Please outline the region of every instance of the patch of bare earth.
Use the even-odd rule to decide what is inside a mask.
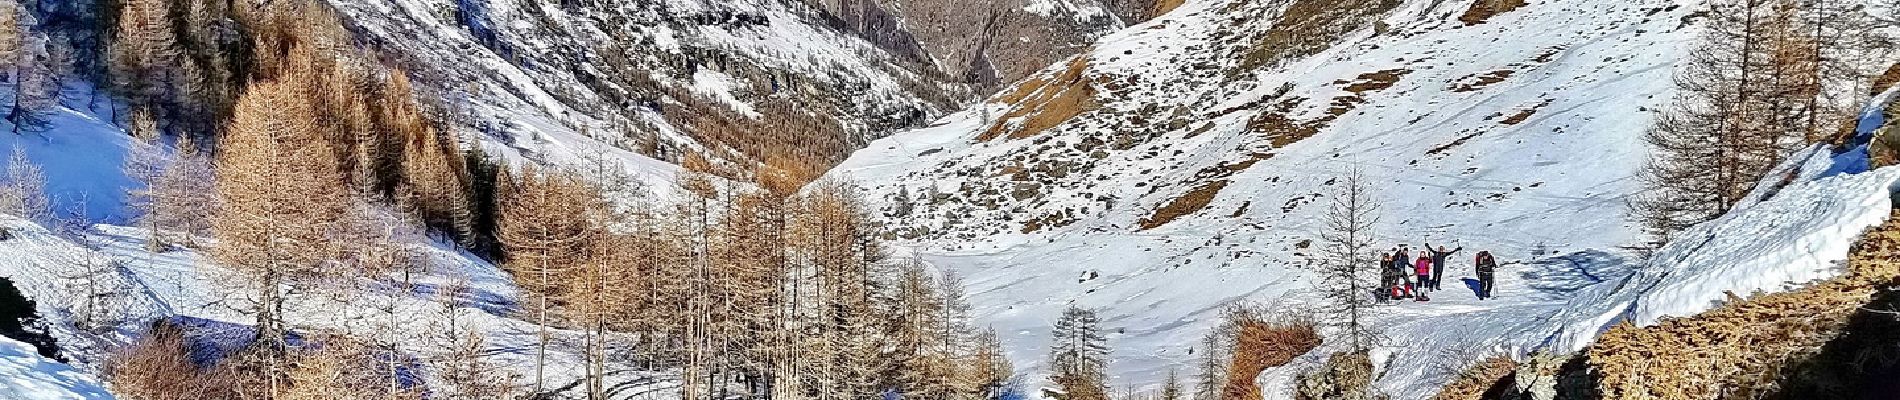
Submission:
[[[1499,121],[1499,123],[1506,125],[1517,125],[1525,122],[1543,108],[1550,104],[1552,100],[1547,99],[1531,107],[1525,108]]]
[[[1066,68],[1057,74],[1041,76],[1026,81],[1014,90],[998,98],[1001,102],[1015,105],[977,139],[986,141],[1001,137],[1019,139],[1034,136],[1063,123],[1076,116],[1101,107],[1095,100],[1095,90],[1086,73],[1089,65],[1084,57],[1075,57]]]
[[[1450,90],[1454,92],[1470,92],[1480,90],[1491,85],[1502,82],[1516,74],[1515,70],[1504,69],[1489,72],[1474,74],[1461,78],[1455,82]]]
[[[1468,26],[1482,24],[1497,15],[1513,11],[1527,5],[1527,0],[1478,0],[1458,19]]]
[[[1149,18],[1155,18],[1172,11],[1185,3],[1185,0],[1157,0],[1149,12]]]
[[[1286,146],[1312,136],[1366,102],[1368,94],[1391,88],[1412,71],[1404,69],[1390,69],[1362,74],[1351,80],[1341,80],[1333,83],[1352,94],[1334,97],[1324,115],[1310,120],[1301,120],[1291,117],[1290,113],[1307,99],[1301,98],[1286,99],[1255,116],[1248,123],[1249,129],[1260,133],[1269,140],[1272,147],[1277,148]]]
[[[1318,53],[1330,47],[1352,32],[1365,26],[1372,25],[1375,19],[1400,4],[1399,0],[1292,0],[1279,16],[1279,20],[1259,38],[1243,58],[1242,69],[1251,69],[1273,64],[1289,59]]]
[[[1194,214],[1205,208],[1227,186],[1229,182],[1225,180],[1218,180],[1205,183],[1155,211],[1150,217],[1139,221],[1140,230],[1150,230],[1168,224],[1181,217]]]

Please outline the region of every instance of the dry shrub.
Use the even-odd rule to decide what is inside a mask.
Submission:
[[[1153,215],[1140,221],[1140,230],[1146,230],[1153,229],[1167,224],[1181,217],[1193,214],[1205,208],[1227,185],[1228,181],[1220,180],[1206,183],[1156,210]]]
[[[342,337],[324,337],[320,346],[282,351],[263,346],[253,346],[221,359],[193,361],[193,344],[178,326],[161,322],[145,338],[114,354],[106,364],[105,376],[117,398],[132,400],[236,400],[262,398],[290,400],[400,400],[421,398],[420,387],[404,387],[412,382],[397,382],[394,361],[400,358]],[[274,370],[283,370],[273,385],[268,375]]]
[[[1261,373],[1270,368],[1283,366],[1320,345],[1322,340],[1313,322],[1297,319],[1269,320],[1256,311],[1236,310],[1229,313],[1230,322],[1235,330],[1235,342],[1221,398],[1225,400],[1254,400],[1262,398],[1262,391],[1255,381]]]
[[[1072,59],[1066,69],[1056,75],[1033,78],[1020,86],[1015,90],[997,99],[1002,102],[1015,105],[1013,109],[1005,114],[978,139],[986,141],[1006,135],[1011,139],[1019,139],[1033,136],[1063,123],[1080,114],[1101,107],[1095,100],[1095,90],[1086,73],[1088,66],[1085,56]],[[1023,119],[1018,123],[1013,123],[1019,118]]]
[[[1325,117],[1319,121],[1301,121],[1293,119],[1282,113],[1272,112],[1267,112],[1258,115],[1251,119],[1248,126],[1252,130],[1261,132],[1263,136],[1270,138],[1272,147],[1278,148],[1286,146],[1317,134],[1322,129],[1330,125],[1327,121],[1338,117],[1342,112]]]
[[[1364,400],[1377,398],[1371,394],[1370,387],[1374,377],[1374,368],[1369,355],[1364,352],[1334,353],[1321,369],[1299,376],[1294,396],[1296,400]]]
[[[1506,380],[1514,374],[1519,365],[1516,361],[1508,357],[1497,356],[1482,360],[1470,366],[1431,399],[1436,400],[1481,400],[1500,386],[1510,386],[1513,382]]]
[[[239,398],[238,381],[230,370],[216,366],[201,366],[194,363],[185,337],[179,329],[168,324],[160,324],[146,338],[112,355],[105,368],[105,376],[117,398],[132,400],[216,400]]]
[[[279,397],[283,400],[419,400],[423,397],[420,388],[407,386],[417,382],[402,382],[396,369],[402,357],[340,337],[329,337],[323,342],[322,347],[295,351],[291,358],[292,364],[285,380],[289,384]]]
[[[1459,20],[1467,25],[1476,25],[1485,23],[1491,17],[1512,11],[1527,5],[1526,0],[1476,0],[1464,14],[1460,16]]]
[[[1736,299],[1718,308],[1693,317],[1667,319],[1650,328],[1623,324],[1608,330],[1589,351],[1588,358],[1592,368],[1599,374],[1602,398],[1625,399],[1685,399],[1756,398],[1773,392],[1791,364],[1814,357],[1824,345],[1839,336],[1843,328],[1880,289],[1900,277],[1900,229],[1900,219],[1890,218],[1887,223],[1864,235],[1851,255],[1847,275],[1796,291],[1764,295],[1745,300]]]
[[[1900,312],[1900,290],[1890,288],[1883,291],[1851,318],[1841,335],[1824,346],[1817,355],[1787,368],[1773,395],[1762,397],[1768,400],[1839,399],[1888,399],[1900,392],[1900,382],[1892,379],[1900,374],[1900,318],[1896,318],[1896,312]]]

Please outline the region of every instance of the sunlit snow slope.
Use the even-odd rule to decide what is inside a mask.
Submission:
[[[1016,360],[1043,360],[1052,320],[1069,304],[1100,309],[1109,328],[1117,384],[1156,385],[1169,369],[1190,370],[1190,349],[1231,300],[1296,304],[1309,300],[1314,279],[1305,266],[1337,179],[1355,168],[1371,177],[1379,204],[1379,243],[1462,247],[1435,302],[1382,307],[1394,346],[1375,354],[1385,372],[1377,386],[1399,398],[1426,398],[1465,363],[1483,356],[1558,347],[1561,330],[1588,340],[1605,321],[1629,314],[1585,305],[1647,295],[1651,285],[1621,286],[1645,266],[1623,248],[1640,241],[1625,207],[1646,152],[1640,136],[1672,94],[1672,69],[1698,32],[1694,1],[1542,0],[1471,26],[1459,20],[1471,1],[1249,1],[1203,0],[1102,39],[1092,52],[993,97],[991,105],[943,118],[933,127],[894,135],[858,152],[830,176],[855,181],[887,205],[880,211],[921,259],[968,277],[978,314],[999,329]],[[1490,250],[1508,263],[1500,300],[1479,302],[1463,283],[1476,250]],[[1872,205],[1842,198],[1840,209],[1802,208],[1805,217],[1844,212],[1840,220],[1785,228],[1838,230],[1821,240],[1850,241]],[[1883,199],[1891,170],[1840,190],[1849,198]],[[1718,277],[1689,295],[1651,302],[1706,303],[1704,290],[1758,286]],[[1268,373],[1267,381],[1290,385],[1290,368]],[[1312,12],[1317,7],[1332,14],[1283,16],[1284,9]],[[1844,247],[1817,246],[1816,254],[1839,252],[1844,257]],[[1699,304],[1667,313],[1698,312]]]

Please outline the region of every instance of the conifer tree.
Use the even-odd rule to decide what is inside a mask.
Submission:
[[[912,261],[901,267],[894,288],[894,294],[888,316],[892,346],[888,354],[882,358],[892,371],[889,375],[894,381],[886,385],[907,397],[934,399],[949,398],[955,389],[951,380],[955,375],[954,343],[947,343],[945,339],[944,301],[936,291],[939,286],[920,262]]]
[[[1338,185],[1336,194],[1331,197],[1332,203],[1323,217],[1325,230],[1320,234],[1322,259],[1312,263],[1321,276],[1319,291],[1325,296],[1325,312],[1329,314],[1332,324],[1343,331],[1354,351],[1362,351],[1371,345],[1372,330],[1366,324],[1375,303],[1370,295],[1376,285],[1378,274],[1386,267],[1379,264],[1372,247],[1373,227],[1377,222],[1377,205],[1372,197],[1372,189],[1361,171],[1355,169],[1334,182]]]
[[[1659,245],[1681,230],[1717,217],[1740,204],[1765,179],[1764,175],[1792,152],[1810,142],[1833,136],[1828,122],[1850,114],[1860,98],[1842,98],[1832,93],[1855,93],[1865,79],[1866,52],[1855,48],[1865,44],[1845,39],[1866,24],[1864,12],[1842,8],[1838,1],[1780,0],[1725,0],[1710,3],[1706,31],[1676,72],[1677,98],[1644,136],[1654,150],[1641,178],[1649,187],[1632,202],[1635,213]]]
[[[118,24],[109,61],[113,85],[122,89],[135,105],[154,105],[158,101],[172,97],[170,91],[175,84],[176,72],[173,67],[180,64],[181,50],[177,45],[170,23],[171,0],[127,0],[122,3],[117,20]]]
[[[342,259],[374,238],[342,237],[336,234],[346,225],[363,218],[345,182],[331,143],[317,131],[311,101],[296,90],[297,81],[264,81],[253,85],[240,100],[218,157],[217,192],[221,208],[211,224],[220,242],[212,255],[221,263],[247,278],[259,290],[257,315],[259,331],[266,341],[280,340],[285,328],[281,323],[282,288],[290,283],[328,279],[340,270],[325,267],[327,261]]]
[[[559,279],[567,274],[571,267],[583,261],[591,245],[602,233],[584,210],[590,203],[591,193],[586,183],[570,173],[548,172],[527,168],[506,182],[499,201],[502,214],[497,221],[499,238],[512,258],[503,266],[513,275],[521,278],[521,285],[534,295],[534,317],[540,330],[536,353],[534,390],[538,393],[546,389],[546,356],[550,333],[546,328],[552,321],[554,298],[564,295],[564,286],[559,284]]]
[[[50,224],[52,220],[51,204],[45,193],[45,178],[43,170],[26,156],[24,149],[16,145],[4,165],[4,176],[0,176],[0,213],[5,213],[44,225]]]
[[[1050,366],[1052,381],[1057,385],[1060,392],[1058,397],[1063,400],[1105,400],[1109,398],[1106,377],[1107,358],[1109,351],[1105,337],[1101,331],[1099,318],[1094,311],[1070,305],[1056,321],[1053,332],[1054,342],[1052,346]]]
[[[1183,388],[1176,370],[1171,368],[1168,372],[1161,391],[1157,400],[1183,400]]]
[[[974,351],[970,358],[968,366],[972,372],[968,384],[968,389],[971,393],[971,398],[993,400],[1002,398],[1005,387],[1011,380],[1015,372],[994,330],[987,329],[980,332],[973,338],[972,347]]]
[[[47,115],[58,105],[59,85],[56,74],[61,71],[54,69],[48,49],[51,44],[44,34],[33,32],[30,26],[36,23],[29,13],[16,1],[0,2],[0,55],[10,77],[13,95],[5,119],[12,127],[13,134],[44,131],[48,125]]]
[[[1194,379],[1195,383],[1192,400],[1215,400],[1221,398],[1230,357],[1231,330],[1224,326],[1208,331],[1194,350],[1196,355]]]

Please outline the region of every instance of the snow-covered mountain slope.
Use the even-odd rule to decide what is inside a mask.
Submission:
[[[57,205],[53,211],[58,214],[83,215],[87,220],[126,222],[127,212],[123,189],[132,183],[120,169],[132,139],[122,129],[83,109],[84,100],[66,102],[82,109],[58,108],[47,115],[49,125],[56,128],[47,132],[0,135],[0,160],[10,157],[16,148],[21,150],[30,162],[42,170],[46,181],[46,195]],[[80,89],[68,90],[66,99],[84,99],[90,97]]]
[[[1101,36],[1142,21],[1158,13],[1162,5],[1152,0],[808,0],[837,18],[839,26],[898,54],[911,55],[921,61],[928,61],[955,81],[975,84],[980,89],[989,89],[1021,79],[1053,62],[1079,53]]]
[[[806,146],[790,150],[826,165],[869,140],[945,113],[966,90],[858,37],[829,26],[826,15],[802,2],[770,0],[713,1],[563,2],[537,0],[417,0],[383,1],[331,0],[355,32],[415,76],[431,97],[443,98],[474,138],[496,153],[559,164],[590,157],[618,160],[658,181],[669,181],[670,169],[639,156],[672,162],[689,149],[736,161],[762,161],[770,149],[752,148],[762,136],[733,135],[730,131],[772,130],[777,137],[798,140]]]
[[[1314,276],[1306,269],[1338,178],[1357,168],[1373,180],[1379,243],[1462,247],[1445,290],[1430,303],[1383,308],[1392,339],[1378,387],[1400,398],[1424,398],[1477,356],[1550,349],[1570,323],[1586,326],[1585,341],[1602,322],[1591,305],[1613,292],[1637,298],[1622,282],[1647,266],[1623,249],[1640,241],[1625,210],[1646,151],[1640,135],[1672,96],[1672,70],[1697,33],[1694,1],[1550,0],[1463,22],[1472,1],[1200,1],[1101,39],[1088,54],[1057,64],[978,108],[943,118],[932,127],[892,135],[853,155],[829,176],[856,181],[885,204],[882,214],[918,257],[969,277],[971,295],[1019,360],[1037,360],[1046,350],[1050,323],[1069,304],[1101,309],[1117,354],[1111,368],[1119,384],[1158,384],[1169,369],[1188,370],[1189,350],[1229,301],[1242,300],[1296,304],[1310,300]],[[1778,212],[1818,219],[1813,223],[1750,231],[1796,241],[1818,262],[1837,258],[1875,209],[1892,171],[1816,182],[1812,198],[1789,200]],[[1457,279],[1469,277],[1470,254],[1485,249],[1518,266],[1502,284],[1505,300],[1479,302]],[[1675,275],[1686,289],[1648,302],[1705,303],[1716,286],[1745,291],[1781,282],[1736,282],[1717,270],[1705,278]],[[1692,308],[1655,309],[1658,315],[1700,311]],[[1736,246],[1763,246],[1736,235]]]

